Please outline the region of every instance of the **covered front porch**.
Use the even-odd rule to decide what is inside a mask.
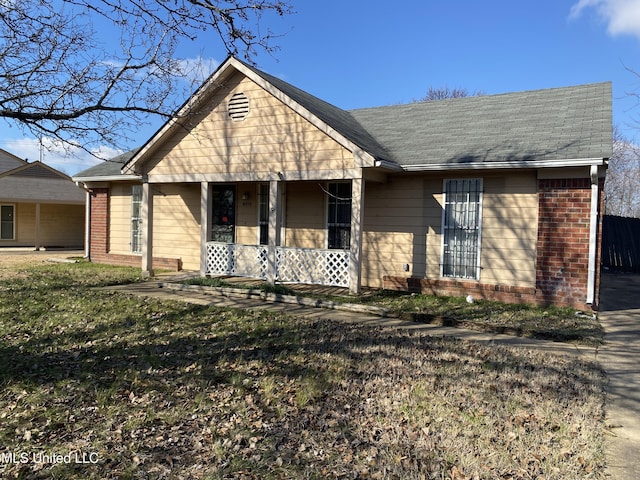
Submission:
[[[310,181],[285,182],[282,175],[278,175],[278,180],[256,184],[255,202],[251,202],[253,196],[250,185],[238,183],[228,185],[204,182],[201,186],[202,214],[201,236],[204,241],[201,262],[201,273],[205,275],[229,275],[259,278],[271,283],[296,283],[345,287],[354,293],[360,292],[361,282],[362,204],[364,197],[364,179],[356,179],[324,182]],[[255,212],[253,234],[254,244],[238,241],[241,235],[236,226],[245,223],[241,215],[251,217],[251,210]]]
[[[355,295],[361,291],[362,239],[362,218],[365,182],[363,178],[283,181],[278,175],[278,180],[242,182],[200,182],[200,214],[195,225],[199,225],[200,262],[200,274],[204,276],[229,276],[259,279],[269,283],[304,284],[347,288]],[[152,274],[153,250],[158,254],[160,232],[153,233],[154,222],[159,224],[166,200],[157,193],[166,190],[159,184],[143,183],[142,200],[143,218],[150,218],[142,226],[142,269]],[[176,242],[174,249],[176,256],[185,248]],[[188,189],[197,195],[196,184],[191,183]],[[167,245],[162,244],[162,251],[167,252]],[[192,203],[189,211],[196,213]],[[154,195],[158,206],[154,209]],[[166,225],[166,219],[162,219],[162,226]]]

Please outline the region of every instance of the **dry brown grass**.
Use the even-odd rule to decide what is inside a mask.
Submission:
[[[565,357],[500,346],[489,347],[450,338],[432,338],[423,332],[376,328],[251,311],[226,310],[136,298],[93,290],[91,286],[133,279],[138,271],[83,264],[31,268],[27,278],[1,282],[0,313],[0,387],[0,441],[6,453],[96,453],[97,464],[17,462],[0,465],[2,478],[283,478],[568,479],[603,478],[603,374],[596,365]]]

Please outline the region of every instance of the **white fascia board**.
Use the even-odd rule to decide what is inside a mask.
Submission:
[[[608,158],[583,158],[581,159],[547,160],[515,161],[487,162],[480,163],[458,164],[433,164],[403,165],[402,170],[408,172],[433,171],[454,170],[472,170],[476,169],[480,170],[495,169],[526,168],[553,168],[607,165]]]
[[[86,183],[95,182],[127,181],[138,181],[142,180],[142,176],[138,175],[114,175],[110,176],[83,177],[71,177],[74,182]]]
[[[402,166],[390,161],[384,160],[376,160],[374,166],[377,167],[389,170],[396,171],[405,171],[405,170]]]

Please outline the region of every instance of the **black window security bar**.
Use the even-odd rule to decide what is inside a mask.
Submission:
[[[460,278],[473,279],[479,279],[479,250],[482,183],[481,179],[445,180],[445,199],[443,225],[444,242],[442,270],[443,276]]]

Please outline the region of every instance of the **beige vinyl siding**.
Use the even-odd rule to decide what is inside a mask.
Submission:
[[[154,193],[153,208],[154,213],[153,222],[153,257],[176,258],[182,259],[184,270],[200,270],[200,247],[201,243],[200,230],[200,184],[159,184],[151,186]]]
[[[131,254],[131,191],[132,183],[112,183],[109,198],[109,253],[120,254]]]
[[[390,176],[388,183],[366,183],[363,243],[363,284],[374,287],[381,287],[383,275],[424,277],[426,273],[428,246],[433,236],[433,226],[439,231],[440,213],[441,209],[433,192],[440,192],[442,186],[438,179],[417,175],[404,177]],[[409,264],[410,272],[404,272],[404,264]]]
[[[19,203],[15,204],[14,244],[19,245],[35,245],[35,232],[36,210],[36,205],[31,203]],[[2,246],[11,243],[3,241]]]
[[[84,231],[85,209],[83,205],[54,204],[40,204],[40,226],[38,243],[45,247],[69,247],[82,248],[84,241]],[[36,203],[16,203],[15,208],[15,222],[14,227],[15,239],[10,241],[0,241],[1,246],[35,246],[36,240]]]
[[[258,185],[255,183],[238,183],[236,189],[236,243],[248,245],[257,245],[259,242],[258,219]],[[243,195],[247,195],[248,199],[243,199]]]
[[[327,244],[326,227],[327,223],[326,214],[326,198],[324,193],[317,182],[299,182],[286,185],[286,224],[285,245],[291,247],[325,249]]]
[[[365,195],[365,220],[363,238],[363,285],[381,288],[384,275],[440,279],[440,267],[442,248],[441,230],[443,197],[442,192],[444,178],[483,178],[484,189],[483,206],[480,282],[524,286],[535,286],[535,254],[537,230],[537,184],[535,172],[518,172],[499,175],[481,175],[464,173],[444,176],[429,175],[399,176],[390,176],[387,184],[367,183]],[[409,264],[410,272],[404,272],[404,264]]]
[[[54,246],[81,247],[84,243],[84,231],[85,209],[83,205],[63,205],[41,204],[40,209],[40,244],[44,246]]]
[[[144,169],[152,175],[209,174],[270,174],[274,172],[331,171],[353,168],[354,163],[352,154],[347,150],[252,81],[237,73],[211,97],[199,115],[193,117],[186,128],[177,130],[175,134],[160,146]],[[234,121],[229,118],[227,112],[228,99],[236,92],[246,93],[250,103],[250,113],[243,121]]]
[[[524,286],[535,286],[535,267],[538,206],[536,172],[525,173],[512,173],[502,176],[488,176],[484,178],[484,186],[481,258],[481,282],[485,283]]]

